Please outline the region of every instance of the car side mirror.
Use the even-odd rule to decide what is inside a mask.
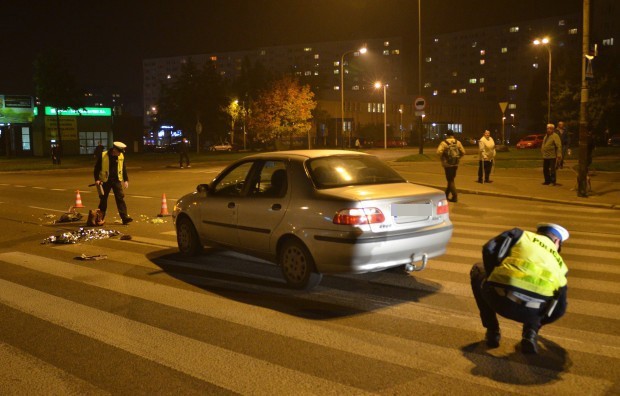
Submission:
[[[209,185],[207,184],[200,184],[196,187],[196,191],[199,193],[208,193],[209,191]]]

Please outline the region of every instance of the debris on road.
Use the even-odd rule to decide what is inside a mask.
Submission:
[[[76,231],[70,232],[64,232],[60,234],[50,236],[43,240],[42,244],[46,244],[50,243],[57,244],[75,244],[75,243],[108,238],[121,235],[121,232],[115,230],[95,229],[88,229],[80,228]]]
[[[81,256],[76,257],[76,259],[81,260],[100,260],[107,259],[107,255],[89,255],[81,254]]]

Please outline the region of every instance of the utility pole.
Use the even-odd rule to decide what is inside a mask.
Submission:
[[[418,97],[422,97],[422,56],[421,17],[421,1],[423,0],[418,0],[418,87],[419,93]],[[421,115],[418,120],[419,142],[419,154],[423,154],[424,148],[423,118]]]
[[[590,8],[590,0],[583,0],[583,27],[582,50],[582,76],[579,125],[579,164],[577,197],[588,197],[587,181],[588,169],[588,133],[587,118],[588,88],[588,83],[586,77],[586,72],[587,64],[590,60],[586,58],[589,53]]]

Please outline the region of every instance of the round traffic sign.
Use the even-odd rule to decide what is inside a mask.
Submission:
[[[425,109],[426,101],[423,97],[419,97],[415,99],[414,103],[416,110],[423,110]]]

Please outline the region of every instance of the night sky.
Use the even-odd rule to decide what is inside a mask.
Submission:
[[[396,36],[402,36],[414,43],[409,54],[414,63],[417,47],[417,0],[195,0],[105,1],[46,0],[34,1],[0,0],[0,54],[0,94],[33,94],[32,65],[37,53],[45,48],[56,47],[72,62],[79,84],[85,88],[106,88],[120,92],[127,101],[139,101],[141,97],[141,67],[143,58],[251,49],[261,46]],[[423,34],[432,34],[577,12],[581,9],[582,0],[422,0],[422,18]]]

